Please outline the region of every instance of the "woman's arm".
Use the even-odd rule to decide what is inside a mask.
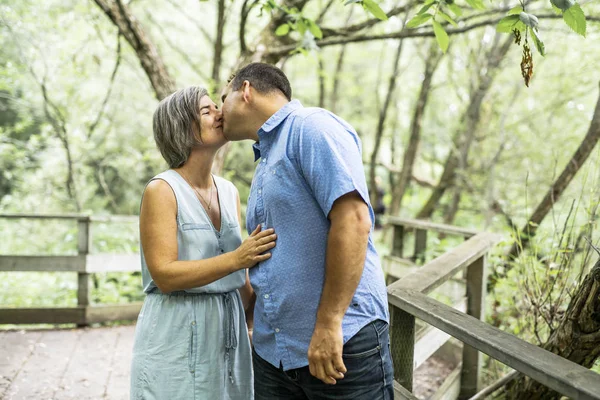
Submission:
[[[177,206],[175,196],[170,186],[164,180],[154,180],[147,185],[143,198],[140,216],[140,236],[143,253],[150,273],[159,290],[165,293],[206,285],[240,269],[249,268],[259,262],[270,258],[270,253],[261,254],[274,247],[276,236],[273,230],[269,229],[261,232],[259,227],[246,239],[238,249],[213,258],[189,261],[178,261],[177,234]]]

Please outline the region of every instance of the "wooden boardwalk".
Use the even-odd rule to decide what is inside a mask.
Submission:
[[[129,373],[135,326],[118,326],[120,327],[61,330],[8,331],[0,331],[0,400],[64,400],[68,399],[89,400],[105,399],[116,400],[125,400],[129,398]]]

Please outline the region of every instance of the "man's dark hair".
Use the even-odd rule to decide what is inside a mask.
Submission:
[[[277,90],[281,91],[289,101],[291,101],[292,91],[289,81],[284,73],[278,68],[270,64],[264,63],[251,63],[242,68],[230,78],[232,90],[236,91],[240,89],[244,81],[249,81],[252,86],[260,93],[267,94]]]

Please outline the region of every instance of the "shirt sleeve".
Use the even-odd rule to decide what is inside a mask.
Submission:
[[[325,216],[328,217],[334,202],[342,196],[354,191],[358,192],[364,202],[368,205],[372,221],[374,221],[373,211],[370,204],[362,160],[360,140],[352,128],[325,111],[321,111],[307,116],[297,133],[297,139],[293,157],[297,160],[300,170]]]

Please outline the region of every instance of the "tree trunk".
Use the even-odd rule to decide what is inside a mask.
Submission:
[[[542,347],[551,352],[587,368],[591,368],[600,356],[600,259],[579,286],[569,305],[561,323]],[[521,377],[507,386],[508,398],[515,400],[559,400],[562,396],[528,377]]]
[[[480,115],[482,101],[489,90],[494,78],[494,73],[498,68],[502,60],[507,53],[514,39],[509,37],[499,46],[495,46],[488,58],[487,71],[486,75],[480,75],[479,84],[475,92],[471,97],[470,103],[462,118],[463,123],[461,124],[456,133],[454,142],[455,148],[451,149],[446,161],[444,169],[438,185],[416,217],[420,219],[426,219],[430,218],[447,189],[451,187],[454,183],[460,162],[459,158],[460,154],[467,154],[474,138],[478,124]]]
[[[155,93],[156,98],[160,100],[171,94],[177,89],[174,81],[169,74],[163,61],[155,45],[150,39],[139,22],[130,12],[128,6],[122,3],[122,0],[93,0],[102,10],[118,29],[121,34],[131,46],[135,52],[139,60],[141,65],[149,79]]]
[[[550,188],[527,222],[519,232],[519,238],[512,246],[507,255],[510,259],[514,259],[518,257],[524,249],[528,247],[530,241],[535,235],[539,226],[583,165],[587,160],[600,139],[600,95],[599,95],[592,120],[587,133],[583,140],[564,169],[561,174]],[[495,274],[490,277],[490,284],[489,289],[493,288],[498,280],[505,276],[510,268],[510,264],[506,264],[502,274]]]
[[[383,134],[388,111],[396,86],[396,80],[398,76],[399,67],[403,46],[403,41],[400,39],[396,52],[393,65],[393,71],[390,77],[386,97],[382,108],[380,112],[375,139],[375,144],[370,159],[369,179],[371,204],[376,208],[379,201],[379,195],[376,183],[376,170],[377,160]]]
[[[221,84],[220,79],[220,72],[222,60],[223,44],[223,37],[225,21],[225,0],[219,0],[217,8],[217,23],[214,47],[214,51],[212,77],[212,85],[217,86]]]
[[[414,164],[420,140],[422,126],[422,122],[431,89],[432,79],[441,59],[441,55],[437,43],[431,44],[429,54],[425,65],[424,78],[418,95],[413,114],[411,123],[409,143],[404,154],[401,172],[394,186],[390,211],[390,215],[398,215],[401,206],[401,202],[412,177]]]
[[[521,249],[527,247],[530,240],[536,233],[537,227],[552,208],[554,204],[560,197],[564,191],[588,158],[598,142],[600,138],[600,98],[599,96],[595,109],[594,114],[587,133],[582,142],[556,181],[551,187],[535,210],[531,217],[521,231],[521,233],[526,232],[520,240],[521,246],[515,243],[510,250],[509,255],[512,259],[516,257],[520,254]]]

